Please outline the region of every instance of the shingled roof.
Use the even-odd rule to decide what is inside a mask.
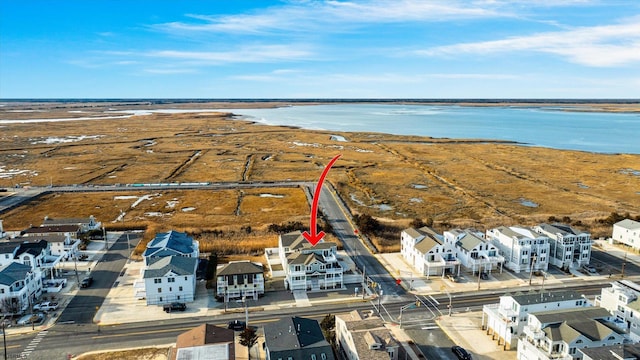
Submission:
[[[185,233],[174,231],[173,230],[168,232],[156,234],[155,238],[148,243],[146,249],[143,254],[143,256],[167,256],[173,253],[184,254],[190,254],[194,252],[193,239]]]
[[[149,261],[150,263],[144,272],[144,278],[157,278],[163,276],[169,272],[173,272],[177,275],[194,275],[198,259],[189,257],[175,256],[169,256],[167,257],[153,258]]]
[[[256,274],[265,272],[261,264],[254,263],[246,260],[244,261],[234,261],[224,265],[217,273],[218,276],[228,275],[249,274]]]
[[[15,262],[13,262],[4,266],[0,267],[0,284],[4,285],[9,286],[17,281],[25,279],[28,273],[32,271],[30,266]]]
[[[284,318],[279,321],[265,325],[265,342],[272,359],[292,357],[294,359],[311,359],[311,354],[315,354],[317,359],[321,359],[320,353],[324,353],[327,360],[334,360],[333,352],[329,343],[325,340],[320,327],[316,320],[298,317],[292,317],[290,318]]]

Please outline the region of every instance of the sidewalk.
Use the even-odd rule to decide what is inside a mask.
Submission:
[[[432,295],[446,292],[453,293],[506,289],[523,288],[523,291],[531,287],[540,287],[543,281],[541,277],[533,276],[530,283],[528,271],[519,274],[515,274],[505,269],[501,272],[495,269],[489,275],[489,279],[478,281],[477,275],[473,275],[467,271],[462,271],[456,282],[440,276],[431,276],[427,277],[419,274],[408,265],[400,253],[387,253],[375,255],[388,272],[402,280],[401,285],[406,291],[416,295]],[[588,275],[577,272],[572,275],[558,275],[548,272],[544,281],[544,286],[552,286],[570,282],[582,281],[609,280],[608,274]],[[624,251],[608,245],[621,253]],[[640,262],[640,256],[635,256],[636,259]],[[615,250],[607,251],[615,254]]]
[[[143,261],[129,261],[116,281],[117,285],[111,288],[102,305],[94,317],[94,322],[101,325],[111,325],[125,323],[150,321],[190,317],[202,317],[244,312],[244,306],[243,302],[231,301],[227,303],[227,311],[225,312],[224,303],[217,301],[213,296],[213,289],[206,289],[204,280],[197,283],[195,301],[188,303],[186,311],[180,312],[165,313],[162,306],[151,305],[147,306],[145,299],[135,299],[134,282],[140,279],[143,269]],[[314,292],[269,291],[261,298],[256,301],[249,299],[248,304],[248,312],[275,310],[299,307],[307,307],[323,303],[350,302],[362,302],[362,296],[354,296],[354,285],[342,289]],[[369,301],[372,297],[366,297],[365,301]]]
[[[515,350],[511,351],[504,351],[502,346],[497,345],[485,331],[481,329],[482,315],[481,311],[475,312],[466,312],[454,313],[450,317],[445,315],[438,318],[436,322],[440,327],[454,343],[464,348],[472,353],[474,359],[501,360],[511,360],[516,359],[517,353]]]

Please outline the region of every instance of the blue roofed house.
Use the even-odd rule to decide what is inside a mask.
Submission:
[[[191,302],[195,300],[196,284],[196,272],[199,259],[199,243],[185,233],[173,231],[156,234],[155,238],[149,242],[143,254],[145,267],[142,276],[144,287],[143,295],[136,288],[136,298],[146,298],[147,305],[157,305],[175,302]]]
[[[7,315],[20,314],[27,310],[32,302],[42,294],[42,281],[39,274],[35,272],[31,266],[16,262],[12,262],[6,265],[0,266],[0,310],[2,314]]]
[[[156,234],[155,238],[149,242],[143,254],[145,266],[149,265],[149,259],[156,257],[178,256],[195,258],[199,258],[199,243],[185,233],[174,231],[173,230],[168,232]]]

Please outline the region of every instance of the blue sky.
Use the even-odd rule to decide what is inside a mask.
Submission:
[[[263,1],[255,0],[211,1],[117,0],[63,1],[1,0],[0,5],[0,98],[640,98],[640,0],[485,0],[471,1],[439,0]]]

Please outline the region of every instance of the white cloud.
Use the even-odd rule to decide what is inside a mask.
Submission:
[[[186,68],[149,68],[144,70],[144,72],[154,74],[181,74],[194,73],[198,72],[194,69]]]
[[[575,28],[567,31],[549,32],[498,40],[442,46],[416,52],[420,54],[429,56],[471,54],[486,54],[517,51],[531,51],[555,54],[564,57],[572,62],[588,66],[601,67],[625,65],[640,62],[640,18],[636,18],[632,21],[622,24]]]
[[[152,25],[153,28],[164,31],[181,33],[192,32],[209,32],[251,34],[261,34],[284,31],[303,32],[317,31],[330,32],[338,32],[358,24],[385,23],[405,23],[411,21],[444,21],[454,19],[500,17],[508,16],[508,12],[503,9],[496,11],[486,6],[476,6],[466,1],[374,0],[372,1],[308,1],[300,3],[290,3],[284,6],[266,8],[259,12],[234,15],[214,16],[191,14],[187,16],[200,22],[174,22]]]
[[[229,51],[196,51],[164,50],[150,51],[139,54],[146,57],[160,58],[174,60],[191,61],[203,65],[215,65],[227,63],[261,63],[302,60],[311,58],[313,53],[302,46],[292,45],[261,45],[257,46],[248,46]]]

